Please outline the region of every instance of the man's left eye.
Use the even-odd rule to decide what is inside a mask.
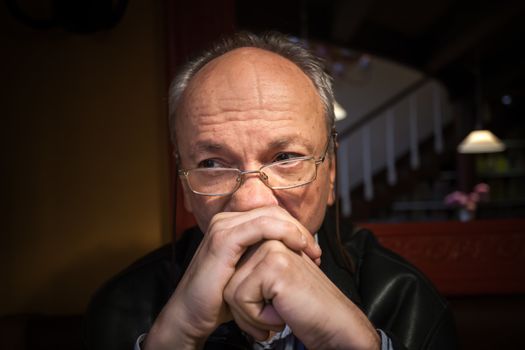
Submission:
[[[198,168],[211,168],[220,167],[221,165],[216,160],[212,159],[206,159],[198,163]]]
[[[300,156],[299,154],[293,153],[287,152],[289,153],[281,153],[276,156],[274,160],[274,162],[283,161],[295,158]]]

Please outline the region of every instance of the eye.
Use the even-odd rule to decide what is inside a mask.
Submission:
[[[280,153],[274,158],[274,162],[283,161],[295,158],[302,156],[296,153],[288,152],[282,152],[284,153]]]
[[[210,168],[223,167],[223,165],[216,160],[212,159],[206,159],[198,163],[198,168]]]

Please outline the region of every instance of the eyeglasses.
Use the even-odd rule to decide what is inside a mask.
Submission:
[[[192,192],[199,195],[210,196],[225,196],[230,195],[237,191],[243,183],[247,175],[257,175],[262,182],[268,187],[273,190],[289,189],[303,186],[312,182],[316,179],[318,166],[325,161],[331,140],[336,137],[335,131],[330,137],[322,156],[317,159],[313,156],[305,156],[279,161],[261,166],[258,170],[249,170],[245,171],[235,168],[223,168],[219,167],[211,168],[205,168],[183,169],[178,170],[178,175],[184,178]]]

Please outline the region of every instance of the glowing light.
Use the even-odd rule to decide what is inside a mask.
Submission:
[[[461,143],[457,149],[459,153],[489,153],[500,152],[505,150],[505,146],[493,133],[488,130],[476,130],[471,132]]]
[[[336,121],[339,121],[346,118],[347,117],[347,113],[345,109],[335,101],[334,102],[334,112]]]

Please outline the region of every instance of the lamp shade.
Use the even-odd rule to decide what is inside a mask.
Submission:
[[[457,148],[459,153],[489,153],[500,152],[505,150],[505,146],[493,133],[488,130],[474,130],[461,142]]]

